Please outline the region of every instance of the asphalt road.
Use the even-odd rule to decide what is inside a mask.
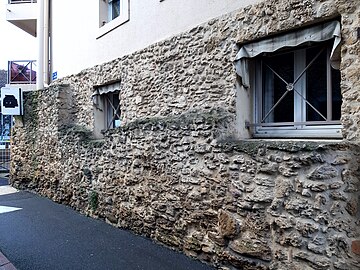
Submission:
[[[0,178],[0,186],[3,186],[8,185],[8,180],[5,178]]]
[[[15,266],[19,270],[29,270],[84,269],[88,270],[93,269],[101,270],[112,269],[131,270],[135,269],[158,270],[181,270],[186,269],[197,270],[214,269],[208,266],[162,246],[154,243],[148,239],[135,235],[130,232],[115,228],[102,221],[83,216],[68,207],[54,203],[49,200],[27,192],[19,192],[11,194],[0,195],[0,209],[12,209],[7,207],[22,208],[18,210],[4,213],[0,211],[0,250]],[[0,185],[5,184],[1,180]]]

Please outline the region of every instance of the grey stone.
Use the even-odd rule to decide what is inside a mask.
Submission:
[[[338,172],[336,168],[330,165],[322,165],[314,170],[313,172],[308,175],[308,178],[314,180],[324,180],[333,178],[337,176],[338,176]]]
[[[308,263],[316,269],[329,269],[332,264],[330,259],[324,258],[319,256],[313,255],[307,252],[301,251],[295,254],[294,253],[294,257],[303,260],[307,261]]]
[[[324,254],[325,250],[325,247],[321,245],[317,245],[313,243],[309,243],[307,247],[309,250],[317,254]]]
[[[218,215],[219,223],[220,234],[224,237],[229,238],[234,238],[239,232],[239,225],[235,218],[228,212],[221,210],[220,210]]]
[[[256,239],[244,238],[240,238],[242,239],[237,239],[230,242],[229,247],[234,251],[242,255],[249,256],[261,259],[261,260],[270,261],[271,259],[271,251],[267,243],[265,243]]]
[[[244,198],[246,201],[255,202],[262,202],[269,203],[273,200],[274,196],[273,192],[274,192],[272,188],[268,187],[256,186],[254,189],[251,193],[245,195]]]

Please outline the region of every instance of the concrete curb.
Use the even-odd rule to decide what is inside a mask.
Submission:
[[[0,252],[0,270],[16,270],[16,269],[12,263],[7,259],[4,254]]]

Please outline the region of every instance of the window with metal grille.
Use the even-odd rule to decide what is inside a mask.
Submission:
[[[244,125],[250,129],[254,137],[291,137],[342,138],[340,120],[342,99],[340,87],[340,57],[341,27],[339,21],[331,21],[295,31],[249,43],[241,46],[235,60],[235,67],[242,86],[241,91],[250,91],[253,95],[253,112]]]
[[[255,135],[261,136],[280,137],[298,136],[303,137],[341,137],[341,125],[340,121],[342,100],[340,89],[340,71],[331,67],[330,63],[331,43],[323,42],[317,45],[309,45],[290,50],[286,49],[274,53],[261,55],[255,59],[255,74],[254,78],[255,94],[255,123],[254,127]]]
[[[94,134],[99,137],[101,137],[104,131],[118,127],[121,125],[120,94],[120,89],[121,85],[120,82],[116,82],[100,86],[96,86],[92,95],[92,101],[94,108]]]
[[[102,98],[104,99],[105,105],[105,118],[106,128],[107,130],[112,128],[119,127],[120,125],[120,108],[119,91],[115,91],[117,92],[108,93],[103,95]]]

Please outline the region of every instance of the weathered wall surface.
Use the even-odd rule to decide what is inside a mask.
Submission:
[[[105,219],[110,223],[150,237],[188,254],[222,267],[245,269],[357,269],[360,262],[359,198],[360,194],[359,167],[359,111],[357,102],[359,93],[359,61],[360,43],[357,37],[360,9],[358,1],[334,1],[293,0],[289,1],[268,1],[211,21],[192,30],[133,54],[87,70],[58,82],[45,90],[27,94],[24,120],[18,119],[12,141],[11,181],[16,187],[29,188],[58,202],[65,203],[86,214]],[[232,60],[236,52],[233,44],[306,25],[328,18],[341,18],[343,39],[341,68],[343,97],[342,118],[345,141],[333,142],[239,140],[234,136],[236,81]],[[93,109],[90,97],[94,86],[121,79],[122,87],[120,95],[124,126],[107,132],[102,140],[92,140]]]

